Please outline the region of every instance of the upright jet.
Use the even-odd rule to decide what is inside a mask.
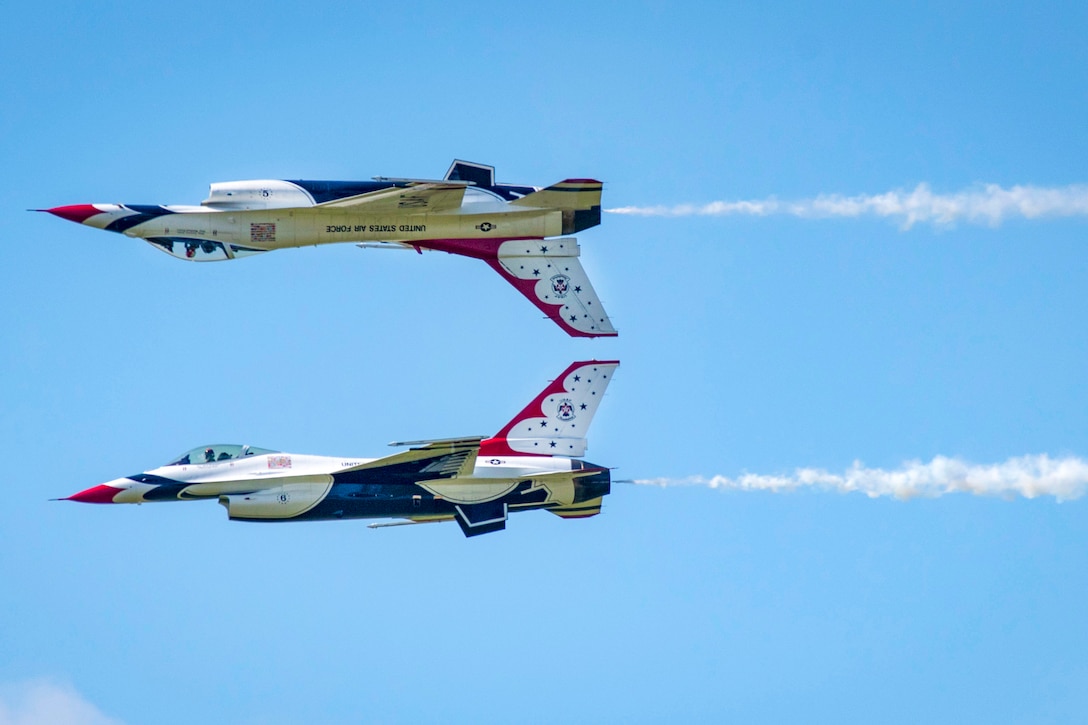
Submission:
[[[350,242],[363,246],[449,252],[485,261],[571,336],[596,337],[617,335],[581,265],[577,240],[568,236],[600,224],[602,183],[592,179],[568,179],[546,188],[495,183],[494,167],[456,160],[442,180],[376,177],[371,181],[258,180],[212,183],[209,196],[200,206],[116,204],[78,204],[41,210],[71,221],[142,239],[177,258],[193,261],[223,261],[283,248]]]
[[[371,518],[397,519],[371,527],[455,520],[468,537],[504,529],[510,511],[545,509],[563,518],[582,518],[598,514],[611,482],[609,469],[580,459],[586,448],[586,431],[619,362],[596,360],[573,363],[494,436],[393,443],[410,449],[378,459],[340,458],[294,454],[247,446],[213,444],[194,448],[164,466],[95,486],[63,499],[87,503],[129,503],[213,499],[226,507],[230,520],[265,521]]]

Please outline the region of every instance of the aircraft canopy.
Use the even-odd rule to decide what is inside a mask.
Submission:
[[[166,466],[200,464],[234,459],[263,454],[276,453],[277,451],[246,445],[222,444],[213,444],[193,448],[170,462]]]

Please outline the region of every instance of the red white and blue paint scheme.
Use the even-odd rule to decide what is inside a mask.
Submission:
[[[405,451],[378,459],[342,458],[294,454],[241,445],[207,445],[190,450],[164,466],[95,486],[63,499],[87,503],[140,503],[160,501],[219,500],[232,520],[261,521],[352,519],[395,519],[371,527],[455,520],[467,537],[504,529],[510,511],[544,509],[564,518],[583,518],[598,514],[611,485],[610,469],[580,460],[586,449],[586,432],[619,362],[591,360],[572,364],[492,438],[474,437],[390,444],[410,447]]]
[[[251,180],[211,184],[209,196],[198,206],[118,204],[77,204],[40,210],[77,223],[142,239],[176,258],[193,261],[225,261],[278,249],[353,241],[359,246],[448,252],[485,261],[571,336],[590,337],[613,336],[617,334],[580,263],[577,239],[567,236],[600,224],[602,183],[592,179],[568,179],[546,188],[496,183],[492,166],[455,160],[442,181],[377,177],[370,181]]]

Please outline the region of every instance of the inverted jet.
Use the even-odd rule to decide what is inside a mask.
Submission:
[[[586,432],[619,362],[596,360],[573,363],[494,436],[392,443],[409,449],[380,459],[342,458],[295,454],[250,446],[214,444],[197,447],[152,470],[105,482],[62,499],[86,503],[107,504],[202,500],[216,500],[225,507],[231,520],[257,521],[356,519],[394,519],[371,527],[456,520],[466,537],[503,530],[510,512],[543,509],[564,518],[583,518],[598,514],[611,483],[609,469],[580,459],[586,451]]]
[[[212,183],[209,196],[199,206],[119,204],[77,204],[40,210],[77,223],[138,238],[179,259],[194,261],[226,261],[283,248],[350,242],[359,246],[445,252],[483,260],[571,336],[596,337],[617,335],[580,262],[578,239],[568,236],[600,224],[602,183],[592,179],[568,179],[546,188],[495,183],[494,167],[456,160],[442,180],[375,177],[370,181],[256,180]]]

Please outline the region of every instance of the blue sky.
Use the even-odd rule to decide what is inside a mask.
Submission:
[[[1084,214],[904,225],[896,216],[613,216],[579,236],[585,265],[621,334],[616,340],[570,340],[479,262],[440,255],[386,254],[344,246],[286,251],[227,264],[187,265],[138,242],[24,210],[82,202],[199,203],[212,181],[252,178],[436,177],[455,157],[496,164],[499,180],[540,185],[583,175],[604,180],[606,207],[868,196],[926,186],[941,196],[998,185],[1079,191],[1088,150],[1088,11],[1076,5],[905,4],[895,8],[785,4],[758,10],[721,3],[657,4],[402,4],[312,10],[297,3],[196,3],[182,7],[40,3],[8,8],[0,59],[0,187],[5,200],[0,238],[0,422],[6,495],[0,526],[0,723],[73,721],[187,723],[404,722],[927,721],[1075,722],[1088,707],[1086,501],[960,494],[904,500],[813,488],[783,492],[616,485],[599,518],[567,522],[540,512],[515,516],[504,533],[466,541],[453,525],[370,530],[361,523],[232,524],[216,504],[93,507],[47,501],[160,463],[204,442],[235,442],[322,455],[384,455],[386,441],[493,433],[573,359],[618,358],[623,363],[590,432],[588,460],[616,467],[619,479],[791,474],[802,467],[841,473],[857,462],[886,471],[942,455],[984,466],[1027,455],[1088,456],[1088,268]]]

